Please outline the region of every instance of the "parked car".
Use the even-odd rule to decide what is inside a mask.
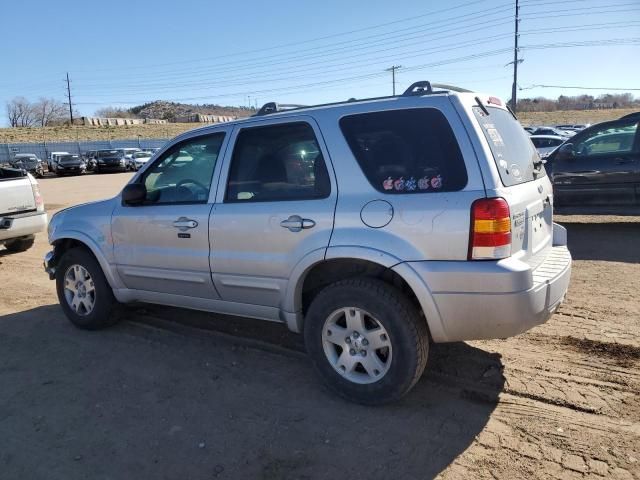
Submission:
[[[27,250],[33,246],[35,234],[43,230],[47,223],[47,216],[45,212],[43,199],[40,193],[38,183],[31,174],[22,169],[4,168],[0,167],[0,245],[4,245],[9,252],[19,252]]]
[[[548,135],[559,136],[567,138],[575,134],[575,132],[571,131],[561,130],[557,128],[553,127],[539,127],[534,130],[533,135]]]
[[[59,301],[67,317],[79,328],[99,329],[117,322],[116,303],[147,302],[232,314],[284,323],[293,331],[303,333],[308,353],[320,376],[338,393],[353,401],[372,405],[396,400],[408,392],[421,376],[428,357],[429,343],[511,337],[546,321],[563,300],[570,280],[571,257],[566,245],[566,229],[553,223],[552,186],[530,139],[500,98],[453,89],[434,91],[428,82],[418,82],[400,96],[288,110],[270,102],[253,117],[193,130],[174,139],[112,199],[69,208],[52,216],[48,239],[54,249],[45,256],[44,269],[55,280]]]
[[[615,214],[640,214],[640,136],[638,132],[639,113],[635,115],[629,115],[620,119],[594,125],[578,133],[550,155],[547,160],[547,168],[553,179],[556,210],[566,213]]]
[[[549,135],[533,135],[529,137],[539,154],[541,158],[545,158],[566,140],[565,137]]]
[[[524,126],[523,129],[530,135],[532,135],[534,131],[535,131],[537,127]]]
[[[55,170],[58,158],[63,155],[68,155],[71,153],[67,152],[63,152],[62,151],[58,152],[51,152],[48,157],[47,160],[47,168],[49,172],[55,172]]]
[[[36,177],[42,177],[44,174],[44,166],[42,160],[34,154],[16,154],[12,160],[10,161],[10,165],[15,168],[20,168],[25,170],[31,174]]]
[[[134,153],[142,151],[141,150],[141,149],[136,147],[134,148],[124,148],[120,149],[122,152],[123,156],[127,159],[131,159]]]
[[[127,161],[122,150],[118,149],[107,149],[105,150],[98,150],[96,154],[96,160],[95,173],[101,173],[107,171],[127,171]]]
[[[152,153],[145,151],[141,151],[133,153],[132,157],[129,161],[129,166],[131,170],[137,170],[146,164],[148,160],[152,157]]]
[[[70,155],[63,155],[59,156],[56,162],[56,166],[55,171],[56,175],[60,176],[65,175],[77,175],[85,173],[87,169],[85,161],[77,155]]]

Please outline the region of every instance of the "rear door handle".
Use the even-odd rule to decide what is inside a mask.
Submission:
[[[196,228],[198,226],[198,222],[194,220],[186,218],[187,217],[181,217],[172,223],[175,228],[181,229],[179,230],[184,231],[188,229]]]
[[[303,229],[308,229],[313,228],[316,224],[314,220],[308,219],[303,218],[298,215],[291,215],[288,219],[280,222],[280,225],[284,228],[286,228],[293,232],[297,232]]]

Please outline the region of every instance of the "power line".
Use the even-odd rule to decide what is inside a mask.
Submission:
[[[557,88],[568,89],[591,90],[596,90],[619,91],[640,91],[640,88],[632,88],[610,87],[589,87],[577,86],[555,85],[540,85],[536,84],[526,88]]]

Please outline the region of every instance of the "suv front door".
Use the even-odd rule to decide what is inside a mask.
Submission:
[[[577,134],[569,141],[573,146],[573,155],[562,155],[559,151],[555,152],[552,166],[555,197],[558,206],[630,206],[640,204],[640,153],[637,128],[638,120],[618,120],[597,125]]]
[[[112,232],[114,244],[114,254],[119,274],[127,288],[146,291],[212,299],[219,299],[212,282],[209,264],[209,232],[208,225],[217,182],[212,180],[217,177],[220,165],[218,159],[224,151],[228,129],[220,129],[214,133],[202,134],[177,143],[165,151],[134,181],[144,184],[147,192],[145,201],[139,206],[118,205],[112,215]]]
[[[223,300],[270,307],[279,307],[291,272],[299,261],[308,254],[326,251],[333,227],[333,218],[337,195],[333,171],[316,124],[310,117],[300,116],[294,119],[261,121],[258,125],[246,124],[235,128],[231,141],[234,146],[226,156],[224,169],[228,174],[222,175],[210,227],[212,240],[211,261],[214,283]]]

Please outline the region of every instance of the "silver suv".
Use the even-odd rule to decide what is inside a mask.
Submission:
[[[320,376],[338,393],[351,400],[367,404],[390,402],[406,394],[421,376],[427,362],[429,343],[509,337],[546,321],[563,300],[570,280],[571,258],[566,246],[566,230],[552,221],[553,190],[537,152],[518,122],[499,98],[417,82],[402,95],[291,109],[268,103],[254,117],[183,133],[158,152],[115,198],[62,210],[51,219],[48,234],[53,250],[45,257],[45,269],[56,283],[60,304],[68,317],[78,328],[99,329],[115,323],[119,303],[148,302],[281,322],[294,332],[304,333],[307,350]]]

